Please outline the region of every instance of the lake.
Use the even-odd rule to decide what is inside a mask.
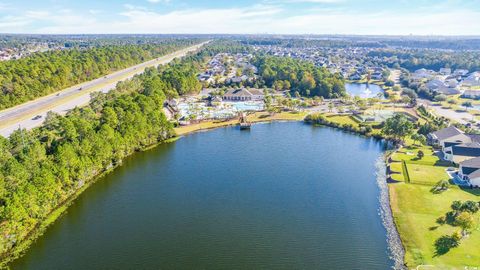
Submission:
[[[32,246],[25,255],[10,266],[14,269],[261,269],[388,269],[394,264],[389,258],[386,232],[379,214],[379,190],[375,175],[375,163],[384,150],[384,144],[378,141],[324,127],[314,127],[299,122],[255,124],[250,131],[241,131],[234,127],[224,128],[189,135],[173,143],[162,145],[146,152],[136,154],[125,160],[124,164],[86,190],[59,220],[52,225]]]
[[[353,96],[357,96],[363,98],[370,98],[377,97],[378,93],[380,93],[384,94],[384,90],[379,86],[374,84],[358,83],[345,83],[346,92],[350,95]],[[382,98],[384,98],[383,95]]]

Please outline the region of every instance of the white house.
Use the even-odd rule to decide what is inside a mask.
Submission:
[[[258,89],[250,89],[243,88],[239,89],[231,89],[224,94],[223,99],[223,100],[234,101],[260,101],[264,99],[264,95],[262,91]]]
[[[466,180],[467,181],[474,187],[480,187],[480,157],[475,158],[471,159],[461,162],[460,165],[458,175],[462,180]]]

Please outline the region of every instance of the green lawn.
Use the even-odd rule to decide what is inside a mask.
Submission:
[[[411,183],[404,183],[402,162],[394,162],[390,164],[391,170],[399,174],[392,174],[392,179],[403,182],[389,185],[391,206],[395,221],[406,252],[405,261],[411,270],[419,265],[435,265],[435,269],[462,269],[466,266],[480,266],[480,214],[476,214],[476,227],[468,238],[462,239],[460,246],[451,250],[444,255],[436,256],[434,242],[443,235],[450,235],[454,232],[459,231],[459,228],[448,225],[439,226],[436,222],[437,218],[446,214],[450,209],[451,203],[455,200],[467,200],[480,201],[480,191],[463,190],[455,186],[440,194],[434,194],[430,191],[433,185],[441,180],[449,179],[445,170],[450,164],[440,160],[428,146],[413,146],[409,146],[401,149],[392,155],[393,161],[405,161]],[[419,150],[423,151],[425,155],[421,160],[416,157]]]
[[[360,125],[349,115],[330,115],[326,117],[328,118],[328,120],[336,123],[343,124],[350,124],[354,126],[354,127],[358,127]]]
[[[439,162],[440,161],[438,157],[434,153],[431,148],[431,147],[424,146],[420,147],[414,146],[416,147],[410,146],[412,147],[405,147],[393,154],[392,158],[399,161],[403,160],[409,163],[429,165],[434,165],[434,164]],[[424,153],[424,157],[421,159],[417,159],[417,155],[420,150]]]
[[[447,167],[440,166],[436,166],[417,164],[408,163],[406,164],[411,183],[426,184],[431,184],[432,186],[436,183],[441,180],[449,180],[449,177],[445,170]]]
[[[436,223],[436,219],[449,211],[452,201],[457,200],[472,200],[476,201],[480,200],[480,192],[475,194],[462,190],[457,187],[452,187],[447,191],[441,194],[431,194],[429,186],[410,184],[398,183],[389,185],[391,205],[397,227],[406,250],[405,260],[409,268],[414,268],[419,265],[424,264],[435,265],[437,269],[463,269],[464,266],[480,266],[480,214],[476,214],[477,226],[467,238],[461,240],[460,246],[451,250],[446,254],[439,256],[435,256],[435,248],[434,244],[435,240],[444,235],[450,235],[454,232],[459,230],[458,227],[447,225],[440,226]]]

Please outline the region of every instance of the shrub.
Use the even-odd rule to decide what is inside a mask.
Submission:
[[[446,101],[447,98],[444,94],[440,94],[434,97],[434,99],[435,101],[440,102]]]
[[[461,201],[455,200],[457,201],[453,201],[451,205],[452,210],[457,211],[461,211],[462,207],[462,205],[463,205]]]
[[[442,217],[437,218],[436,223],[441,224],[439,225],[444,225],[446,222],[446,217],[444,216],[440,216]]]
[[[449,250],[455,247],[458,247],[460,239],[458,235],[456,234],[451,235],[453,236],[445,235],[436,240],[435,243],[436,252],[436,256],[443,255],[449,252]]]
[[[436,194],[441,193],[447,190],[449,190],[448,189],[450,185],[448,181],[446,180],[441,180],[435,184],[431,190],[431,192],[435,193]]]
[[[466,211],[471,213],[475,213],[479,211],[480,209],[479,204],[477,202],[471,201],[466,201],[462,204],[461,209],[461,211]]]

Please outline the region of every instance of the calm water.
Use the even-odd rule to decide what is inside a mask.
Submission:
[[[62,217],[32,246],[25,256],[12,265],[13,269],[283,269],[388,269],[392,264],[388,257],[385,231],[379,216],[378,189],[374,173],[376,160],[383,151],[382,143],[327,128],[314,127],[298,123],[274,123],[255,125],[250,132],[228,128],[190,135],[172,144],[163,145],[145,153],[139,153],[130,158],[119,168],[84,192]]]
[[[358,96],[362,98],[370,98],[377,97],[378,93],[384,93],[384,91],[380,86],[373,84],[369,84],[361,83],[363,84],[355,83],[346,83],[345,86],[347,93],[352,96]],[[383,96],[382,94],[382,98],[384,98]]]

